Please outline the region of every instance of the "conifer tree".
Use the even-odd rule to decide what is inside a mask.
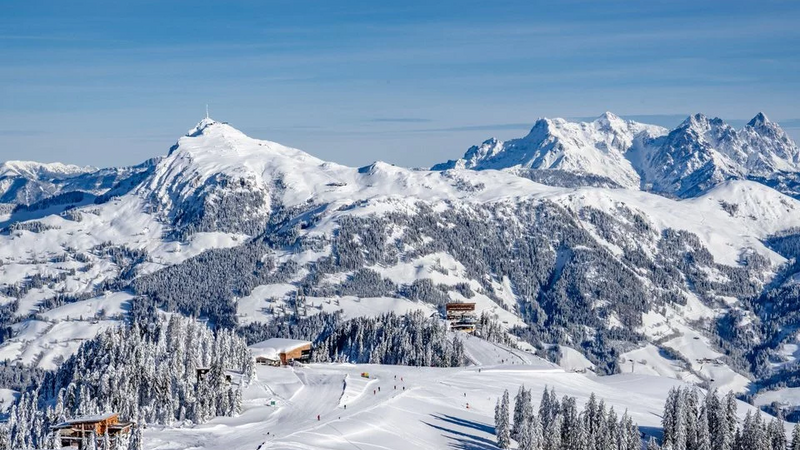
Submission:
[[[695,450],[712,450],[711,445],[711,437],[709,427],[708,413],[707,409],[704,405],[701,409],[700,415],[698,419],[696,439],[695,438],[696,445]]]
[[[800,422],[796,423],[793,429],[790,450],[800,450]]]
[[[582,425],[578,412],[575,397],[563,396],[561,403],[562,429],[562,446],[565,448],[573,448],[577,449],[580,445],[580,429]]]
[[[540,419],[539,417],[534,415],[531,419],[529,427],[530,439],[529,438],[531,449],[536,450],[542,450],[543,446],[543,431]]]
[[[787,444],[784,423],[781,417],[779,416],[770,421],[767,430],[768,436],[768,440],[770,444],[770,450],[786,450]]]
[[[509,448],[511,439],[510,435],[509,412],[509,392],[506,390],[503,395],[497,406],[495,414],[496,418],[495,426],[498,448],[505,449]]]
[[[726,426],[725,431],[722,435],[722,440],[720,450],[732,450],[737,432],[737,402],[733,392],[728,392],[725,397],[724,402],[720,405],[724,404],[724,421],[720,419],[720,426]]]
[[[626,410],[621,420],[621,437],[619,447],[620,450],[640,450],[642,445],[642,440],[640,436],[638,428]]]
[[[531,422],[527,421],[523,421],[518,427],[516,441],[517,439],[519,450],[533,450],[532,442],[531,429]]]
[[[526,421],[524,417],[525,399],[525,390],[524,385],[521,385],[518,390],[517,394],[515,397],[515,401],[513,413],[513,420],[510,434],[512,438],[518,441],[520,440],[520,431]]]
[[[544,428],[543,445],[543,450],[562,450],[561,433],[562,418],[558,413],[549,423],[548,427]]]

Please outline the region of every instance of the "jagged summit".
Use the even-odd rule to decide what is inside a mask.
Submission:
[[[767,116],[763,112],[759,112],[754,118],[749,121],[747,125],[754,128],[763,126],[771,123]]]

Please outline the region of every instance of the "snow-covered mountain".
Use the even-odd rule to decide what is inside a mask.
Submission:
[[[760,113],[739,131],[717,118],[710,119],[701,114],[693,115],[672,131],[655,126],[627,121],[607,112],[593,122],[575,123],[560,119],[539,119],[526,137],[503,142],[491,139],[469,149],[463,158],[434,166],[432,170],[445,170],[450,168],[516,170],[522,169],[553,170],[576,174],[590,174],[609,179],[621,187],[645,190],[683,198],[696,196],[727,180],[738,179],[753,179],[778,187],[782,180],[800,171],[800,150],[779,126]]]
[[[24,161],[8,161],[0,164],[0,213],[13,211],[20,213],[8,220],[26,220],[35,216],[32,211],[48,210],[48,213],[59,212],[67,207],[91,203],[106,194],[110,196],[123,194],[142,180],[155,163],[154,159],[132,167],[99,169],[91,167],[82,167],[58,163],[47,164]]]
[[[777,124],[770,122],[762,112],[739,131],[717,118],[710,119],[701,114],[691,116],[674,130],[645,149],[634,149],[631,158],[635,161],[640,172],[644,174],[644,189],[686,197],[695,196],[727,180],[760,177],[768,178],[779,172],[797,172],[800,168],[800,151]]]
[[[433,170],[444,170],[454,168],[479,170],[516,168],[535,169],[549,169],[593,174],[605,177],[626,188],[637,188],[641,182],[639,174],[625,155],[632,148],[646,145],[656,137],[664,135],[667,131],[661,127],[624,120],[607,111],[593,122],[583,123],[569,122],[563,119],[539,119],[526,137],[509,141],[487,140],[479,146],[471,147],[461,159],[433,166]]]
[[[752,387],[750,381],[797,369],[785,352],[796,334],[779,330],[800,324],[800,318],[773,306],[776,292],[789,292],[780,301],[791,299],[799,247],[792,244],[800,225],[800,201],[746,177],[796,167],[797,149],[778,127],[759,116],[741,131],[696,115],[674,131],[622,120],[608,113],[588,125],[542,119],[524,139],[472,148],[464,159],[428,171],[407,169],[380,162],[358,169],[320,160],[300,150],[249,137],[229,125],[206,118],[179,140],[164,157],[130,169],[105,169],[113,182],[86,185],[103,171],[83,170],[59,178],[28,172],[14,176],[60,186],[82,184],[93,200],[43,208],[18,207],[0,216],[0,296],[5,337],[0,347],[0,358],[52,369],[90,337],[130,316],[142,318],[157,308],[206,318],[214,326],[230,328],[343,310],[346,318],[421,310],[434,315],[444,302],[470,300],[524,346],[572,366],[577,359],[605,374],[633,364],[636,370],[742,392]],[[669,162],[677,173],[700,178],[696,195],[684,200],[639,189],[653,180],[658,161]],[[714,164],[713,176],[738,166],[737,176],[702,177],[704,164],[688,163],[703,154]],[[572,176],[569,184],[541,183],[541,172]],[[660,186],[676,195],[689,190],[672,187],[665,175]],[[39,202],[81,189],[71,187]],[[672,161],[662,155],[673,148]]]

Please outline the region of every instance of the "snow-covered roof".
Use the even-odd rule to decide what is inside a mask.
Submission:
[[[110,419],[118,415],[117,413],[107,413],[101,414],[77,417],[66,421],[55,426],[54,428],[62,428],[77,424],[89,423],[100,422]]]
[[[280,338],[273,338],[268,340],[257,343],[249,347],[254,357],[263,357],[268,359],[277,360],[280,358],[280,354],[292,351],[305,346],[311,345],[310,341],[290,339]]]

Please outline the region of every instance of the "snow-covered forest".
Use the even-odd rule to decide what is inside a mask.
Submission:
[[[555,390],[545,388],[539,403],[538,413],[534,411],[531,391],[521,385],[513,401],[513,411],[508,391],[498,400],[495,409],[495,429],[498,447],[502,449],[510,448],[512,439],[517,442],[519,450],[641,450],[642,444],[638,427],[632,420],[627,411],[622,412],[621,416],[612,408],[607,408],[603,399],[599,399],[592,393],[588,401],[581,412],[574,397],[564,396],[560,401]]]
[[[521,386],[512,402],[507,391],[498,399],[495,409],[495,429],[498,448],[510,448],[513,439],[521,450],[640,450],[644,444],[638,427],[625,411],[620,418],[613,408],[607,409],[603,399],[599,399],[592,393],[582,410],[577,411],[575,398],[565,396],[559,401],[554,390],[545,388],[539,403],[538,414],[534,411],[530,391]],[[715,391],[701,393],[698,389],[677,387],[670,390],[662,414],[662,436],[660,441],[651,436],[646,443],[647,450],[795,450],[800,448],[800,424],[796,424],[791,435],[787,435],[785,423],[780,417],[764,418],[760,411],[753,414],[748,410],[743,421],[738,420],[736,398],[731,392],[721,396]]]
[[[49,427],[71,418],[114,411],[141,426],[148,424],[202,423],[216,416],[230,416],[239,412],[241,407],[241,392],[251,377],[254,363],[244,341],[230,331],[220,330],[214,333],[203,323],[176,315],[152,323],[112,329],[87,342],[56,371],[47,373],[38,383],[30,385],[11,408],[4,435],[10,442],[10,448],[51,448],[54,439]],[[198,376],[197,369],[210,369],[202,378]],[[232,374],[236,378],[230,381],[225,377]]]

